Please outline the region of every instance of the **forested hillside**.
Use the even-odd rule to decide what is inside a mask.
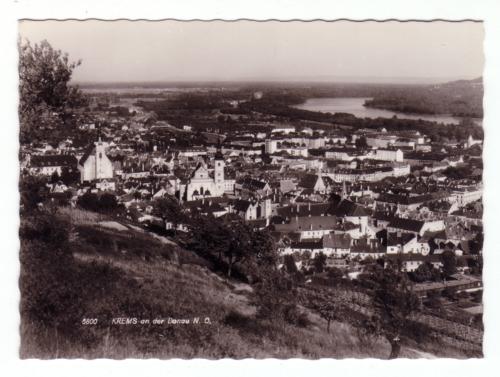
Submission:
[[[441,84],[413,87],[409,88],[401,87],[396,87],[376,96],[371,100],[366,101],[365,105],[371,107],[403,112],[409,113],[428,114],[448,114],[459,117],[468,117],[481,118],[483,115],[482,101],[483,97],[483,88],[482,77],[471,81],[463,80]]]

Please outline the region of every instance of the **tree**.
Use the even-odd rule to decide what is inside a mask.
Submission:
[[[316,308],[319,313],[321,317],[327,321],[327,333],[330,333],[330,329],[331,321],[335,319],[337,314],[337,312],[339,309],[334,301],[328,298],[324,300],[317,304],[317,308]]]
[[[97,195],[93,193],[89,192],[86,192],[86,193],[79,197],[77,201],[77,205],[83,209],[91,211],[98,211],[99,205],[99,199]]]
[[[44,178],[33,176],[22,176],[20,180],[19,188],[20,192],[21,201],[21,210],[29,212],[38,208],[38,205],[46,200],[49,194],[48,189],[46,185],[46,179]]]
[[[299,319],[299,315],[296,302],[297,292],[292,280],[277,271],[273,271],[266,276],[256,285],[257,311],[257,317],[275,322],[283,326],[287,323],[296,323]]]
[[[279,259],[279,253],[275,241],[268,230],[254,230],[249,227],[246,228],[250,233],[251,243],[250,241],[249,257],[255,260],[259,270],[266,274],[268,269],[275,270]]]
[[[52,174],[50,178],[50,183],[56,183],[60,181],[60,177],[58,172],[56,169]]]
[[[190,229],[191,238],[188,243],[188,247],[203,257],[213,261],[216,268],[227,273],[228,278],[232,276],[236,265],[239,273],[243,273],[250,282],[254,277],[258,280],[263,276],[276,270],[278,252],[274,240],[268,231],[254,230],[251,226],[240,220],[228,223],[224,222],[220,217],[194,215],[186,218],[186,223]]]
[[[326,256],[324,253],[320,252],[321,253],[316,254],[313,260],[313,262],[316,274],[317,273],[322,273],[324,270],[326,263]]]
[[[227,277],[231,277],[232,272],[233,268],[236,263],[241,263],[250,258],[252,255],[250,248],[252,233],[251,228],[246,224],[242,222],[238,222],[233,225],[228,246],[224,253],[228,265],[227,272]]]
[[[347,302],[345,298],[342,294],[342,292],[321,288],[316,288],[313,292],[312,290],[308,293],[309,307],[318,312],[321,317],[327,321],[327,333],[329,333],[331,324],[332,321],[341,317],[341,313],[345,310]]]
[[[427,281],[441,281],[441,274],[438,268],[435,268],[431,263],[427,262],[420,264],[416,270],[408,274],[412,281],[419,283]]]
[[[372,297],[374,313],[371,319],[372,325],[374,329],[388,340],[391,346],[390,359],[397,358],[401,348],[400,343],[401,337],[404,331],[411,326],[410,316],[420,308],[420,302],[418,298],[410,289],[406,275],[399,270],[390,267],[383,270],[377,270],[371,277],[375,287],[372,292]]]
[[[19,100],[20,134],[21,142],[29,142],[39,131],[39,126],[54,127],[63,125],[72,118],[72,108],[85,103],[80,89],[69,85],[74,69],[80,65],[80,61],[70,62],[68,56],[59,50],[54,50],[47,41],[32,45],[28,40],[19,44],[19,91],[20,95]]]
[[[78,182],[80,177],[80,173],[76,170],[71,170],[66,167],[62,167],[60,179],[65,185],[70,185]]]
[[[293,255],[285,255],[283,260],[285,269],[288,274],[294,274],[298,272],[298,271]]]
[[[195,215],[190,218],[189,224],[191,239],[188,245],[190,249],[191,249],[201,256],[208,259],[212,259],[216,258],[216,262],[220,267],[223,262],[223,256],[224,252],[228,246],[229,238],[230,240],[229,230],[222,221],[211,216],[207,217],[199,215]]]
[[[429,266],[427,263],[422,263],[422,264],[418,266],[416,270],[410,275],[413,281],[419,283],[430,280],[432,276],[431,273]]]
[[[174,233],[178,232],[177,231],[178,225],[184,221],[184,214],[182,209],[179,203],[175,197],[167,196],[162,198],[156,199],[153,204],[153,213],[157,216],[161,217],[164,222],[170,221],[173,225]]]
[[[108,193],[104,193],[99,197],[98,204],[98,210],[102,212],[110,212],[115,211],[118,207],[118,202],[115,195]]]
[[[450,250],[445,250],[441,255],[441,259],[443,266],[442,265],[442,270],[444,274],[447,278],[456,273],[457,269],[457,260],[456,256],[454,252]]]
[[[427,299],[425,303],[426,306],[430,308],[440,310],[442,309],[442,305],[439,292],[435,291],[428,291],[427,294]]]
[[[336,284],[340,282],[343,278],[344,274],[342,270],[336,267],[332,267],[328,272],[327,275],[330,281],[334,284]]]
[[[472,274],[475,275],[480,275],[482,274],[483,264],[483,259],[481,255],[480,255],[473,258],[469,258],[468,261],[468,265]]]
[[[368,148],[368,146],[367,142],[366,137],[362,136],[358,138],[357,138],[355,142],[355,145],[357,149],[364,149]]]

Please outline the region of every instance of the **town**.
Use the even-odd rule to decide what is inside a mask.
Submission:
[[[423,264],[442,267],[441,254],[451,252],[456,256],[461,274],[477,271],[477,262],[481,255],[482,224],[481,141],[471,138],[450,143],[433,143],[428,136],[415,131],[389,132],[384,129],[343,130],[339,128],[297,126],[285,123],[276,124],[271,120],[253,121],[251,126],[259,131],[248,131],[243,121],[228,132],[195,130],[189,125],[174,126],[162,121],[155,121],[155,115],[134,105],[125,106],[121,103],[104,103],[100,101],[88,116],[97,120],[79,125],[80,132],[91,142],[84,146],[76,146],[75,140],[69,137],[55,144],[50,140],[34,145],[23,145],[21,152],[21,174],[46,177],[51,199],[76,206],[91,194],[98,196],[109,193],[117,203],[125,208],[127,219],[142,224],[153,224],[182,232],[186,227],[175,219],[161,218],[155,214],[155,200],[173,197],[185,211],[230,220],[236,216],[259,229],[269,229],[278,244],[281,256],[291,256],[299,269],[307,269],[318,254],[324,254],[326,265],[344,269],[353,277],[359,272],[364,259],[402,258],[405,270],[411,273]]]
[[[482,78],[414,84],[307,81],[226,81],[72,82],[72,74],[80,65],[46,41],[33,44],[27,41],[20,44],[19,159],[20,225],[21,357],[65,358],[270,358],[434,358],[438,357],[467,358],[483,356],[483,180]]]
[[[238,114],[238,107],[244,100],[227,100],[235,114],[215,110],[207,115],[212,127],[195,128],[189,124],[170,124],[126,97],[100,95],[92,98],[88,119],[78,125],[79,140],[88,140],[87,146],[70,137],[55,143],[51,140],[21,146],[21,174],[46,178],[49,201],[72,207],[97,210],[107,204],[117,217],[150,230],[179,239],[190,232],[189,219],[200,215],[229,223],[243,221],[254,229],[268,230],[276,243],[279,254],[279,268],[303,273],[305,278],[332,271],[353,280],[372,263],[399,263],[414,283],[414,292],[434,306],[437,294],[444,294],[449,313],[480,321],[481,303],[476,293],[481,290],[482,220],[482,177],[481,141],[471,137],[450,142],[434,142],[429,136],[416,131],[388,131],[384,129],[353,129],[339,125],[298,124],[264,114],[253,114],[250,120]],[[165,199],[176,204],[177,211],[162,210]],[[251,94],[247,101],[261,100],[266,95],[259,91]],[[226,131],[216,126],[222,118]],[[235,119],[229,129],[226,124],[226,119]]]

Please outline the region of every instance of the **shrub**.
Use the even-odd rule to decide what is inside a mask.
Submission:
[[[254,322],[251,319],[235,310],[231,310],[225,317],[224,319],[224,323],[230,326],[237,328],[243,328],[248,327],[249,323]]]
[[[452,287],[446,287],[442,292],[442,296],[452,301],[458,301],[456,289]]]

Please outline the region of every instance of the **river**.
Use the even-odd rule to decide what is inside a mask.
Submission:
[[[364,106],[365,101],[371,98],[349,98],[314,98],[308,99],[305,103],[294,106],[295,108],[326,113],[332,113],[340,112],[353,114],[355,116],[361,118],[376,118],[380,117],[385,118],[391,118],[394,116],[404,119],[419,119],[448,124],[459,124],[461,118],[452,117],[448,115],[436,115],[410,114],[388,110],[372,108]],[[475,119],[476,124],[481,125],[481,119]]]

